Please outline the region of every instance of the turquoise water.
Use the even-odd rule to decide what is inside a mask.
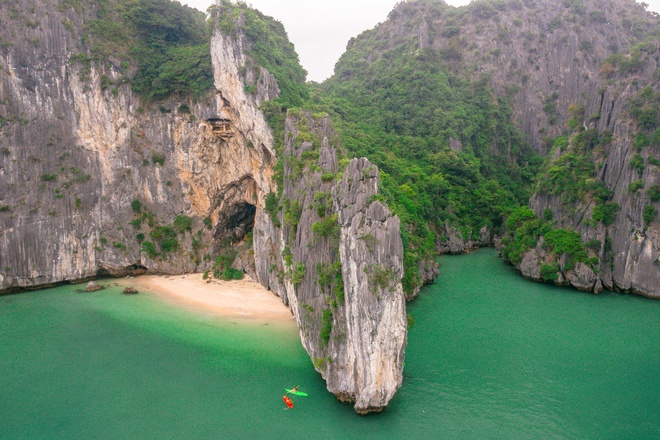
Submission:
[[[384,413],[362,418],[329,395],[302,348],[296,330],[286,325],[265,325],[225,319],[178,309],[148,294],[124,296],[116,286],[94,293],[78,293],[79,286],[68,286],[0,298],[0,439],[97,439],[352,438],[465,439],[502,438],[633,439],[660,438],[660,301],[613,294],[593,295],[527,282],[498,260],[494,251],[484,250],[467,255],[441,258],[441,278],[408,307],[417,322],[410,333],[403,387]],[[283,388],[300,385],[311,397],[294,399],[297,407],[287,411],[282,401]]]

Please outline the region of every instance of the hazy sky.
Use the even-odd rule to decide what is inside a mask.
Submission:
[[[385,20],[392,9],[399,0],[331,0],[327,1],[309,0],[247,0],[246,2],[265,14],[273,17],[283,23],[290,39],[294,44],[303,66],[308,72],[308,80],[321,81],[332,75],[335,63],[344,51],[349,39]],[[213,0],[179,0],[180,2],[204,11],[216,1]],[[660,12],[660,0],[645,0],[651,10]],[[470,0],[444,0],[449,4],[456,6],[468,4]]]

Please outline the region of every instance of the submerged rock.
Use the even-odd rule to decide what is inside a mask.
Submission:
[[[139,293],[137,289],[133,287],[126,287],[123,291],[124,294],[135,294]]]
[[[93,281],[89,281],[85,289],[86,292],[92,292],[104,289],[104,286],[99,285],[95,282]]]

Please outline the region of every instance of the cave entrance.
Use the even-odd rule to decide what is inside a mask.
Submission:
[[[219,217],[215,232],[215,239],[221,242],[226,241],[235,242],[243,240],[247,234],[253,230],[254,226],[256,211],[256,206],[245,201],[239,201],[230,205],[222,211]]]

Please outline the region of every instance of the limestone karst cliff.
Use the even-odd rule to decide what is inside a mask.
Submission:
[[[582,290],[600,292],[603,288],[633,293],[656,298],[660,297],[660,227],[657,216],[660,182],[660,148],[657,118],[660,100],[660,85],[657,74],[660,61],[660,42],[656,40],[637,47],[638,54],[622,57],[615,72],[607,72],[601,89],[587,95],[595,97],[573,107],[575,132],[557,142],[530,205],[539,217],[552,216],[557,228],[578,231],[583,242],[589,244],[590,263],[580,262],[573,267],[565,261],[569,256],[553,255],[540,243],[524,256],[519,266],[525,276],[537,279],[543,278],[538,268],[544,264],[556,265],[555,275],[550,270],[549,277],[555,283],[572,285]]]
[[[288,304],[299,326],[302,343],[331,391],[362,414],[383,409],[401,385],[406,341],[406,302],[438,274],[434,255],[498,243],[503,257],[528,277],[596,292],[604,288],[660,297],[659,179],[660,116],[658,19],[631,0],[481,0],[459,9],[435,0],[401,1],[385,22],[351,41],[332,78],[323,84],[305,84],[305,74],[281,24],[240,3],[219,0],[207,16],[170,0],[26,1],[0,2],[0,292],[112,274],[153,273],[235,270],[247,272]]]
[[[243,64],[241,41],[225,41],[219,32],[211,37],[214,88],[199,100],[171,99],[150,106],[126,84],[119,82],[127,70],[112,62],[79,63],[75,55],[87,50],[71,22],[81,27],[96,14],[93,6],[80,11],[53,1],[2,4],[2,39],[12,43],[2,46],[0,89],[2,105],[0,203],[2,207],[0,245],[0,290],[37,286],[92,277],[100,273],[121,274],[147,270],[154,273],[180,273],[211,269],[210,255],[214,255],[221,240],[242,240],[254,221],[255,210],[263,206],[263,195],[270,191],[273,158],[271,134],[258,108],[259,102],[278,92],[265,71],[261,93],[249,96],[243,91],[237,69]],[[23,20],[37,20],[34,26],[24,26]],[[25,34],[23,38],[12,37],[19,28]],[[103,82],[117,84],[114,89],[105,88]],[[227,121],[227,130],[223,133],[220,124]]]
[[[172,12],[190,20],[177,28],[158,28],[155,37],[111,6],[122,2],[80,4],[63,0],[42,0],[34,2],[2,3],[0,67],[0,293],[107,275],[154,273],[174,274],[215,270],[234,261],[233,266],[248,273],[283,299],[297,320],[303,344],[331,391],[361,413],[383,410],[401,384],[406,341],[405,299],[402,292],[403,252],[398,218],[377,200],[379,171],[365,159],[341,165],[337,159],[338,140],[327,118],[288,118],[284,128],[285,148],[279,152],[261,106],[272,100],[275,114],[300,99],[301,68],[280,24],[244,6],[222,1],[210,10],[208,43],[195,34],[200,14],[179,5]],[[129,41],[156,57],[160,34],[181,39],[187,31],[197,46],[178,46],[174,59],[159,59],[170,71],[144,69],[145,60],[118,45]],[[212,79],[207,90],[186,94],[185,74],[178,71],[177,56],[196,55],[194,68],[203,71],[208,60]],[[268,50],[279,51],[269,70],[260,63],[264,42],[251,33],[269,19],[272,33],[257,36],[268,39]],[[123,5],[137,8],[148,21],[154,2],[146,1]],[[133,31],[118,36],[107,32],[114,18]],[[282,213],[267,202],[280,190]],[[276,177],[278,153],[284,169],[282,182]],[[318,162],[300,166],[311,154]],[[289,63],[290,78],[279,68]],[[171,7],[169,0],[158,0],[163,6]],[[169,94],[166,84],[179,91]]]
[[[598,72],[606,56],[625,50],[647,36],[657,31],[659,19],[634,0],[533,0],[477,1],[465,7],[456,8],[439,1],[416,0],[398,3],[385,22],[349,43],[349,49],[360,44],[370,32],[387,36],[381,39],[383,47],[369,58],[368,62],[375,62],[383,51],[412,40],[417,50],[433,49],[440,52],[440,63],[445,63],[449,69],[476,80],[486,77],[499,95],[506,95],[510,101],[516,124],[529,138],[531,145],[543,154],[549,150],[545,137],[563,134],[563,126],[571,117],[567,107],[583,99],[583,94],[592,93],[593,86],[601,81]]]
[[[407,332],[405,301],[401,284],[403,273],[403,249],[398,219],[374,197],[378,194],[379,170],[366,159],[338,160],[337,136],[330,126],[328,116],[314,116],[307,112],[296,114],[290,112],[287,118],[283,154],[280,160],[284,163],[283,186],[278,209],[273,202],[269,218],[258,220],[254,235],[255,247],[260,249],[256,258],[259,279],[280,295],[289,306],[297,320],[303,344],[331,391],[342,401],[353,403],[358,414],[379,411],[385,407],[401,384]]]
[[[657,36],[660,18],[632,0],[601,1],[593,0],[479,1],[458,9],[434,0],[401,1],[383,23],[351,40],[332,77],[323,85],[327,93],[369,110],[362,113],[372,137],[388,148],[376,149],[357,139],[350,148],[367,154],[399,186],[385,184],[388,202],[417,240],[413,255],[423,262],[423,250],[433,238],[436,252],[460,253],[482,245],[498,245],[504,235],[503,255],[528,277],[598,292],[603,288],[656,297],[660,278],[657,233],[657,131],[659,118],[657,103]],[[504,223],[518,205],[529,204],[536,215],[524,222],[510,222],[513,231]]]

